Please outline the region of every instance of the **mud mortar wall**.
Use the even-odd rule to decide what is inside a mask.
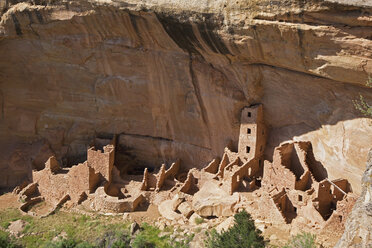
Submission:
[[[254,8],[255,18],[242,12],[240,7],[228,2],[225,10],[222,1],[215,1],[208,10],[203,0],[193,13],[189,5],[178,2],[149,1],[147,6],[142,6],[136,1],[101,4],[79,1],[63,4],[58,1],[48,6],[23,3],[12,5],[11,0],[2,11],[0,26],[0,144],[0,188],[12,187],[31,177],[31,169],[40,167],[52,153],[60,160],[83,157],[92,138],[101,133],[116,134],[127,142],[126,154],[142,165],[157,165],[180,158],[186,167],[203,166],[215,156],[219,156],[229,141],[238,142],[240,109],[255,103],[263,103],[265,109],[264,120],[270,131],[265,153],[269,160],[275,146],[284,141],[292,139],[312,141],[315,157],[326,167],[330,178],[346,177],[356,192],[360,191],[359,181],[364,169],[364,160],[372,138],[372,131],[368,120],[360,116],[351,103],[362,91],[368,102],[372,100],[372,92],[364,86],[368,73],[372,73],[371,9],[333,4],[321,5],[316,1],[310,1],[304,6],[270,6],[264,1]]]

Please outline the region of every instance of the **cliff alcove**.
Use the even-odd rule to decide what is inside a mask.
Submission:
[[[372,98],[372,90],[364,85],[372,71],[372,5],[365,1],[276,1],[190,1],[137,0],[119,1],[58,1],[1,1],[0,6],[1,13],[0,30],[0,148],[0,188],[12,188],[26,180],[31,181],[31,168],[42,169],[45,161],[52,155],[65,165],[77,164],[85,156],[90,142],[100,134],[117,135],[117,147],[123,147],[123,160],[133,159],[140,168],[153,167],[181,159],[184,167],[191,168],[205,164],[220,154],[229,142],[237,143],[240,124],[240,113],[244,106],[261,103],[265,106],[264,119],[269,131],[265,154],[270,161],[275,147],[286,140],[311,141],[315,157],[327,170],[329,179],[347,178],[354,192],[361,193],[360,181],[364,168],[364,161],[372,141],[372,129],[369,119],[363,117],[351,103],[361,92],[369,103]]]

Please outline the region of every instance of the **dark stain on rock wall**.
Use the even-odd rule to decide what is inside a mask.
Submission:
[[[169,16],[162,16],[158,14],[157,17],[167,33],[174,41],[180,48],[189,53],[200,54],[199,50],[203,50],[204,49],[194,32],[192,24],[188,22],[183,22]],[[202,39],[203,43],[205,43],[212,52],[222,54],[230,54],[229,50],[223,42],[221,38],[216,34],[215,30],[217,30],[212,21],[209,21],[210,17],[207,13],[202,16],[205,21],[200,21],[194,26],[199,32]]]
[[[222,54],[226,55],[227,54],[231,54],[226,46],[218,35],[214,32],[215,28],[211,25],[207,23],[202,23],[198,24],[198,29],[200,33],[203,40],[213,52]]]
[[[167,33],[180,48],[187,52],[196,54],[200,54],[198,50],[198,49],[202,48],[198,40],[193,31],[192,25],[189,23],[182,23],[171,17],[165,17],[160,15],[156,15],[165,30]]]
[[[20,24],[17,18],[13,13],[12,15],[12,19],[14,23],[15,27],[16,34],[19,36],[23,35],[22,34],[22,32]]]

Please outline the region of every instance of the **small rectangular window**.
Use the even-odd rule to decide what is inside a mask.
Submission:
[[[298,195],[298,200],[301,201],[302,201],[303,198],[302,195]]]
[[[246,148],[246,153],[249,153],[250,151],[250,147],[248,145]]]
[[[251,134],[251,129],[249,128],[247,128],[247,134]]]
[[[250,117],[251,117],[251,112],[248,112],[247,116]]]

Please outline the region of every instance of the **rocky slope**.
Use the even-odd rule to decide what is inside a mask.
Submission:
[[[270,160],[274,147],[286,140],[308,140],[312,142],[316,158],[327,168],[329,179],[341,177],[349,179],[355,192],[360,193],[360,179],[364,169],[364,160],[372,142],[372,127],[369,119],[363,118],[353,107],[352,100],[358,98],[361,92],[370,103],[372,96],[372,90],[365,86],[368,75],[372,73],[372,3],[368,1],[302,1],[297,0],[275,1],[225,1],[134,0],[122,1],[1,1],[0,42],[0,188],[12,187],[30,177],[31,168],[41,169],[48,156],[55,154],[66,166],[85,159],[85,151],[93,137],[107,138],[116,133],[122,154],[116,164],[121,167],[131,160],[134,166],[151,166],[181,158],[185,167],[200,166],[221,153],[225,145],[231,140],[236,144],[239,131],[239,117],[242,106],[263,102],[265,110],[265,121],[270,129],[269,141],[265,152]]]
[[[354,206],[353,210],[346,224],[345,231],[343,235],[337,244],[335,248],[350,247],[372,247],[372,236],[371,238],[372,228],[371,224],[372,222],[372,161],[372,150],[370,150],[367,163],[367,168],[363,176],[362,181],[362,193],[358,200]]]

